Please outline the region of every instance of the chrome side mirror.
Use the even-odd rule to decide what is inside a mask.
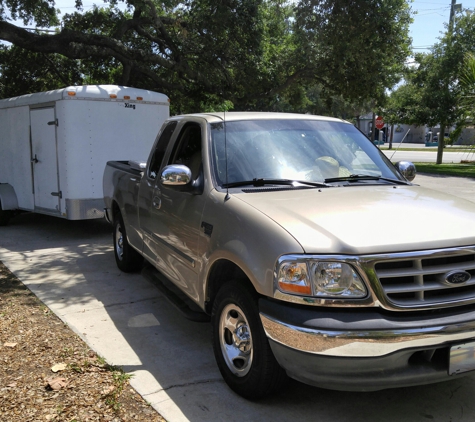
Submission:
[[[173,164],[165,167],[161,174],[161,184],[169,186],[184,186],[190,183],[192,179],[192,175],[191,170],[186,166],[177,164]]]
[[[416,169],[415,165],[411,162],[407,161],[402,161],[395,163],[396,167],[402,175],[410,182],[415,179],[416,173]]]

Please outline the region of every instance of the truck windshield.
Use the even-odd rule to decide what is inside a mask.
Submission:
[[[403,181],[403,179],[379,150],[360,132],[353,125],[342,122],[311,120],[282,120],[250,120],[211,124],[211,147],[214,176],[219,186],[238,185],[242,181],[262,180],[276,180],[281,179],[314,182],[335,182],[339,180],[349,180],[355,176],[371,176],[372,180],[382,178]],[[357,180],[369,180],[362,177]]]

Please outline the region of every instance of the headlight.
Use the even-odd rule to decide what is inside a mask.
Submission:
[[[351,266],[345,263],[335,262],[320,262],[310,264],[311,269],[315,294],[317,296],[334,296],[357,297],[362,297],[366,296],[366,290],[364,285],[359,276]]]
[[[277,284],[280,291],[293,294],[326,298],[363,298],[368,294],[364,283],[351,265],[341,262],[306,260],[296,260],[284,260],[280,262],[277,273]]]

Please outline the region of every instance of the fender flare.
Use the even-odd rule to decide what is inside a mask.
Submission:
[[[14,188],[10,184],[6,183],[0,183],[0,206],[1,210],[14,210],[18,209],[18,202],[16,194]]]

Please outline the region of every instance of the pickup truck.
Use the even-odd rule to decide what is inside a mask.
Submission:
[[[280,390],[288,376],[307,384],[343,391],[367,391],[432,383],[457,378],[475,370],[475,203],[414,185],[415,166],[407,161],[393,165],[353,124],[334,118],[295,114],[235,112],[187,115],[170,118],[163,124],[146,162],[108,161],[103,180],[106,219],[113,224],[114,258],[122,271],[143,270],[190,319],[211,321],[213,349],[219,370],[229,387],[246,398],[256,399]]]

